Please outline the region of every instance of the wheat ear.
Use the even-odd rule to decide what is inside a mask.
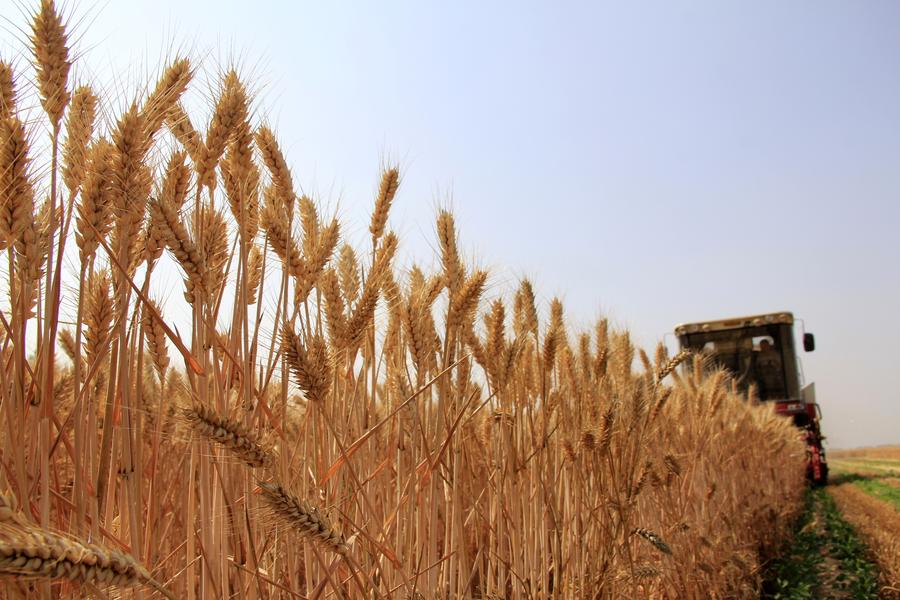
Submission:
[[[637,535],[648,542],[661,552],[665,554],[672,555],[672,550],[659,535],[645,528],[637,528],[633,530],[633,534]]]
[[[75,90],[67,117],[66,138],[63,151],[63,182],[73,196],[81,185],[85,175],[87,160],[87,151],[88,143],[93,132],[98,99],[88,86],[81,86]]]
[[[280,199],[274,186],[267,186],[265,193],[266,202],[261,214],[261,223],[268,236],[269,244],[284,264],[288,266],[289,272],[294,276],[299,275],[303,261],[298,248],[291,235],[290,218],[287,208]]]
[[[679,351],[676,355],[667,361],[660,367],[656,374],[656,381],[658,385],[661,382],[679,366],[683,362],[690,356],[691,352],[687,348]]]
[[[25,254],[24,234],[34,223],[34,194],[30,170],[29,145],[24,124],[16,117],[9,117],[0,124],[0,236],[5,238],[6,245],[15,247],[20,254]]]
[[[233,139],[229,145],[227,155],[222,165],[222,171],[226,194],[232,214],[239,225],[240,234],[245,243],[249,243],[256,236],[259,226],[259,171],[253,159],[253,137],[250,131],[250,125],[244,120],[235,125]],[[242,112],[246,113],[249,109],[245,107]]]
[[[84,346],[87,363],[89,367],[101,356],[105,355],[114,313],[114,305],[110,294],[111,290],[111,284],[109,272],[104,269],[90,275],[87,283],[85,307],[83,321],[85,325],[84,338]]]
[[[12,115],[15,108],[15,92],[14,75],[11,66],[6,62],[0,60],[0,120],[4,120]]]
[[[462,283],[463,271],[457,245],[455,222],[451,213],[441,210],[437,219],[437,231],[440,244],[442,261],[446,284],[452,296]]]
[[[169,110],[165,116],[165,122],[172,134],[188,153],[192,161],[196,164],[203,160],[205,152],[205,146],[198,133],[192,124],[184,109],[180,103],[175,103]]]
[[[313,542],[326,549],[341,555],[347,555],[349,549],[342,534],[331,524],[329,519],[315,507],[290,492],[277,482],[259,482],[263,499],[274,514],[282,519],[296,531]]]
[[[298,337],[291,329],[285,328],[282,335],[282,345],[287,362],[296,383],[309,399],[316,402],[324,400],[329,392],[331,380],[331,368],[324,339],[316,335],[309,338],[305,346]]]
[[[365,332],[373,323],[376,306],[380,295],[382,284],[397,248],[398,242],[396,235],[391,232],[384,239],[384,243],[378,248],[371,270],[363,288],[362,294],[347,323],[346,334],[346,341],[351,348],[361,341]]]
[[[224,282],[226,275],[224,268],[227,262],[229,249],[227,224],[221,211],[217,210],[212,204],[205,204],[192,213],[193,229],[197,233],[195,242],[201,257],[202,271],[202,284],[205,291],[209,293],[216,293]]]
[[[165,372],[169,365],[170,360],[167,347],[165,332],[159,320],[154,318],[149,310],[142,311],[142,326],[148,349],[154,364],[162,381],[165,377]],[[149,301],[153,306],[157,314],[162,314],[162,310],[157,302],[151,299]]]
[[[361,284],[359,266],[356,254],[352,247],[348,244],[343,244],[339,252],[338,267],[338,272],[340,284],[340,290],[348,302],[352,304],[357,301],[359,297]]]
[[[295,302],[299,304],[306,300],[309,294],[315,286],[325,267],[332,256],[339,240],[339,222],[334,218],[331,223],[321,231],[317,237],[317,243],[311,254],[302,261],[296,276]]]
[[[234,71],[229,71],[226,75],[213,117],[208,129],[202,156],[195,166],[198,174],[199,183],[214,189],[216,184],[215,169],[224,152],[236,125],[246,120],[247,116],[246,109],[246,91]]]
[[[395,167],[384,170],[376,199],[375,205],[371,219],[369,230],[372,235],[373,247],[375,246],[382,235],[383,235],[389,211],[400,182],[399,175],[399,169]]]
[[[32,46],[37,72],[37,81],[41,99],[41,103],[55,130],[59,128],[63,113],[70,99],[70,95],[67,86],[68,75],[71,64],[69,60],[66,34],[62,19],[52,0],[42,0],[40,9],[34,18],[32,26]]]
[[[153,580],[148,570],[130,555],[49,531],[31,524],[16,510],[8,497],[0,495],[0,574],[35,579],[63,579],[78,583],[93,583],[127,587],[147,584],[172,600],[176,598],[162,586]]]
[[[292,211],[294,193],[292,175],[275,136],[271,129],[267,127],[260,127],[255,134],[256,145],[270,174],[273,186],[276,192],[289,213]]]
[[[477,307],[484,290],[487,279],[487,271],[479,270],[471,275],[451,298],[446,323],[448,329],[470,322]]]
[[[255,304],[257,300],[263,272],[263,255],[258,246],[253,245],[249,251],[248,262],[248,271],[246,280],[247,290],[247,304]]]
[[[187,275],[185,282],[186,287],[185,296],[189,303],[193,304],[197,291],[202,288],[202,274],[203,264],[202,257],[197,247],[190,238],[184,225],[181,221],[175,208],[166,203],[153,200],[149,203],[150,218],[164,225],[162,232],[165,238],[166,244]]]
[[[260,444],[255,434],[243,424],[227,418],[219,414],[210,407],[196,405],[185,410],[184,415],[194,430],[204,437],[224,447],[247,465],[254,468],[266,467],[271,461],[270,452]]]
[[[536,337],[538,333],[538,319],[536,306],[535,295],[532,284],[529,279],[523,279],[515,295],[514,304],[514,331],[519,338],[526,333],[531,333]]]
[[[79,248],[81,261],[85,265],[95,253],[99,246],[97,235],[105,237],[111,228],[113,216],[110,188],[110,166],[113,148],[107,140],[97,140],[88,151],[87,171],[81,189],[80,200],[77,206],[76,226],[76,242]]]
[[[153,91],[148,98],[142,110],[146,133],[149,137],[153,137],[161,127],[167,115],[178,102],[190,83],[193,73],[187,58],[175,59],[166,69]]]
[[[346,331],[347,325],[346,304],[342,295],[339,280],[333,269],[327,269],[323,274],[318,284],[319,293],[324,300],[323,304],[325,319],[332,345],[337,348],[342,348],[346,342]]]

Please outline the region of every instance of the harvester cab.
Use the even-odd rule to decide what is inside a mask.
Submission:
[[[823,485],[827,482],[828,470],[820,428],[821,412],[815,398],[815,388],[813,383],[804,386],[801,366],[795,348],[793,315],[788,311],[767,314],[677,325],[675,332],[682,349],[692,350],[707,356],[713,365],[725,368],[733,374],[737,387],[746,392],[753,388],[760,401],[772,403],[776,413],[790,418],[803,433],[807,444],[807,476],[814,484]],[[808,352],[815,349],[815,341],[812,333],[804,333],[802,339],[803,349]]]

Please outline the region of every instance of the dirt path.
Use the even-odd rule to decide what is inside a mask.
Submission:
[[[853,598],[841,585],[842,564],[840,560],[835,557],[831,544],[827,543],[828,533],[824,519],[815,513],[811,522],[815,539],[823,542],[819,547],[820,561],[818,565],[819,577],[817,590],[822,598],[831,598],[835,600]]]
[[[833,600],[877,598],[877,568],[867,559],[865,547],[858,540],[852,528],[842,519],[832,497],[823,488],[808,492],[806,509],[792,545],[781,559],[770,565],[767,571],[763,598],[775,600]]]

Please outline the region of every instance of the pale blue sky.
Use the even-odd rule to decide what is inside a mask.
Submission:
[[[236,59],[259,90],[259,105],[288,150],[296,180],[344,217],[352,241],[363,243],[380,163],[397,160],[405,176],[390,223],[402,234],[405,255],[428,264],[433,260],[433,219],[437,206],[455,210],[467,254],[492,270],[492,294],[509,293],[521,275],[533,278],[543,301],[560,294],[575,325],[588,326],[602,313],[631,328],[638,340],[651,346],[678,322],[790,309],[818,336],[818,351],[803,357],[807,378],[815,381],[832,447],[900,442],[900,392],[894,376],[900,364],[900,247],[896,232],[900,224],[900,2],[621,2],[617,3],[225,2],[111,1],[106,4],[68,3],[79,33],[83,76],[119,90],[124,101],[173,47],[205,58],[209,72]],[[8,31],[0,33],[4,57],[20,47]],[[17,0],[2,14],[21,25]]]

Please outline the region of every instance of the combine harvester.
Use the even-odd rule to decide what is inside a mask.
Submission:
[[[746,392],[753,386],[759,399],[765,402],[773,402],[776,413],[792,418],[795,425],[804,432],[807,448],[807,477],[815,485],[827,484],[828,470],[820,427],[821,412],[815,398],[814,383],[803,386],[802,370],[795,347],[793,327],[795,319],[790,311],[767,314],[677,325],[675,329],[681,348],[695,351],[709,357],[713,365],[723,367],[732,373],[739,389]],[[813,333],[804,333],[802,337],[804,351],[814,351],[815,343]]]

